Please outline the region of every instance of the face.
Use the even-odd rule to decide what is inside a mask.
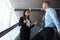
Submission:
[[[29,16],[30,14],[29,10],[28,12],[27,10],[25,13],[26,16]]]
[[[48,5],[47,3],[43,3],[42,8],[45,9],[49,6]]]

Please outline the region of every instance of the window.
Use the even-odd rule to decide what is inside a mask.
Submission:
[[[17,21],[18,21],[13,9],[9,1],[7,0],[0,0],[0,32],[1,32],[7,29],[11,26],[17,23]]]

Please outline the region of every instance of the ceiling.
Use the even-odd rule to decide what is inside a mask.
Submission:
[[[17,9],[24,8],[41,8],[42,4],[43,1],[46,1],[44,0],[10,0],[11,3],[14,8],[19,8]],[[60,5],[60,1],[58,0],[59,1],[55,0],[49,0],[52,5],[52,7],[59,8],[60,8],[59,3]]]

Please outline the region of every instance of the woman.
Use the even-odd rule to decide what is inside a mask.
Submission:
[[[23,13],[23,14],[22,18],[21,16],[19,22],[19,26],[22,26],[20,32],[20,40],[30,40],[30,31],[33,26],[37,24],[37,22],[36,22],[32,25],[31,26],[31,21],[29,17],[30,12],[27,8]]]

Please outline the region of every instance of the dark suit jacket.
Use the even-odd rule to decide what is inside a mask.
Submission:
[[[19,24],[19,26],[23,26],[21,28],[21,30],[26,30],[28,28],[24,22],[23,24],[23,21],[24,17],[20,17]],[[34,25],[34,24],[30,26],[30,30]],[[30,21],[31,23],[31,20]]]
[[[19,20],[19,26],[22,26],[20,30],[20,40],[30,40],[30,30],[34,26],[34,24],[32,25],[30,24],[30,27],[26,26],[26,24],[23,22],[23,19],[25,19],[25,17],[20,17],[20,20]],[[30,19],[29,19],[30,20]],[[31,21],[30,21],[31,22]]]

